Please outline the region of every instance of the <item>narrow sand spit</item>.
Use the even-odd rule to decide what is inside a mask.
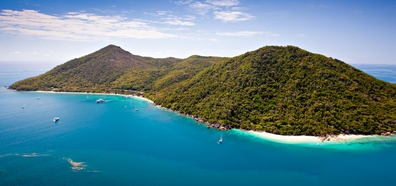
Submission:
[[[341,135],[324,137],[308,136],[300,136],[280,135],[265,132],[249,131],[248,132],[258,137],[264,138],[265,139],[282,143],[294,144],[307,143],[311,143],[332,142],[346,142],[355,139],[370,137],[372,136],[362,135]]]

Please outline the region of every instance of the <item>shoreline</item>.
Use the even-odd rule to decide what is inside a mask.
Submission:
[[[245,131],[248,133],[254,136],[271,141],[282,143],[293,144],[314,144],[318,145],[324,143],[342,143],[349,142],[353,140],[365,138],[370,138],[376,136],[374,135],[348,135],[342,134],[330,136],[322,137],[314,136],[310,136],[300,135],[302,136],[282,135],[274,134],[263,131],[257,132],[259,131]]]
[[[158,105],[153,102],[152,101],[152,105],[155,107],[166,110],[174,112],[181,115],[189,117],[193,119],[197,122],[207,125],[207,129],[213,128],[217,128],[219,130],[229,130],[233,129],[229,126],[223,126],[217,123],[213,123],[203,120],[201,117],[190,114],[180,113],[181,112],[177,110],[173,110],[169,108],[163,107],[162,105]]]
[[[55,93],[78,94],[87,94],[106,95],[123,96],[128,97],[128,96],[144,100],[149,102],[155,107],[166,110],[174,112],[181,115],[189,117],[193,119],[197,122],[207,125],[207,129],[214,128],[221,130],[230,130],[234,129],[246,132],[254,136],[264,139],[276,142],[291,144],[313,143],[317,144],[325,142],[347,142],[358,139],[365,138],[380,136],[393,136],[396,132],[396,131],[384,133],[380,135],[377,134],[373,135],[351,134],[343,134],[323,136],[307,136],[301,135],[303,136],[283,135],[275,134],[264,131],[247,130],[240,128],[232,128],[229,126],[223,126],[217,123],[212,123],[204,120],[200,117],[190,114],[181,113],[177,110],[173,110],[156,104],[151,100],[142,96],[138,96],[134,94],[126,94],[104,93],[100,93],[78,92],[68,92],[46,91],[24,91],[27,92],[32,92]],[[6,87],[6,89],[13,90]],[[17,92],[23,92],[22,90]]]
[[[123,94],[107,93],[97,93],[81,92],[65,92],[49,91],[25,91],[28,92],[35,92],[52,93],[59,93],[76,94],[88,94],[105,95],[110,95],[119,96],[132,97],[140,99],[145,100],[151,103],[155,103],[153,101],[149,99],[142,96],[138,96],[133,94]]]

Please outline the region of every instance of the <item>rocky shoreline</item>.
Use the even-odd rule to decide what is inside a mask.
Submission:
[[[230,126],[222,126],[222,125],[218,123],[210,122],[206,121],[200,117],[190,114],[181,113],[179,110],[173,110],[169,108],[163,107],[162,105],[158,105],[153,102],[152,105],[159,108],[170,111],[175,112],[181,115],[187,116],[191,118],[200,123],[205,124],[206,124],[208,129],[213,128],[215,128],[219,130],[230,130],[233,128]]]

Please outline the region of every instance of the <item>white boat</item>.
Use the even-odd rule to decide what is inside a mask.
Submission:
[[[59,121],[59,118],[57,117],[56,116],[53,120],[53,122],[55,122]]]
[[[222,138],[221,138],[218,143],[218,144],[222,143]]]
[[[97,103],[101,103],[106,101],[102,99],[99,99],[95,102]]]
[[[40,98],[41,97],[37,97],[38,101]]]
[[[135,108],[135,111],[137,111],[139,110]]]

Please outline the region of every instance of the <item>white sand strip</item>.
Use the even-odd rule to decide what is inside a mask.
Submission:
[[[258,137],[272,141],[283,143],[291,144],[312,143],[322,143],[323,138],[318,137],[314,136],[300,136],[280,135],[274,134],[266,132],[248,131],[246,131],[253,135]],[[336,136],[332,136],[324,140],[323,142],[346,142],[355,139],[370,137],[373,137],[370,135],[338,135]]]

